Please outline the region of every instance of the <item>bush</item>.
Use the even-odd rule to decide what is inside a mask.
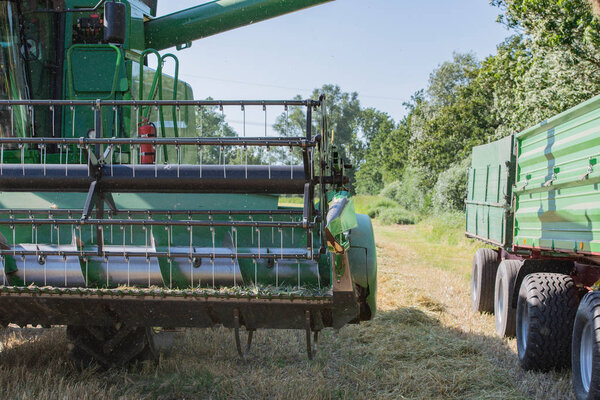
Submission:
[[[372,218],[376,218],[384,224],[413,224],[417,222],[418,218],[417,214],[406,209],[401,206],[396,202],[390,199],[381,197],[369,197],[371,203],[367,208],[367,214]]]
[[[465,207],[464,201],[466,197],[467,185],[467,169],[470,165],[470,156],[464,160],[454,164],[439,175],[436,185],[434,186],[432,199],[434,210],[439,213],[451,211],[463,211]]]
[[[384,224],[415,224],[418,220],[417,216],[413,213],[401,207],[385,208],[379,214],[379,220]]]
[[[407,167],[404,172],[401,180],[388,184],[381,192],[382,196],[386,197],[395,201],[405,208],[418,213],[425,213],[430,209],[431,203],[431,198],[429,194],[426,190],[426,174],[422,169],[413,167]]]
[[[392,200],[384,198],[378,198],[375,202],[367,207],[367,214],[372,218],[377,218],[380,214],[383,211],[390,208],[394,208],[398,206],[396,202]]]
[[[385,186],[381,192],[381,196],[386,197],[386,198],[395,200],[397,198],[402,187],[402,183],[399,181],[395,181]]]

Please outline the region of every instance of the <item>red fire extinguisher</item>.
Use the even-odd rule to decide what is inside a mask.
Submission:
[[[140,144],[140,162],[143,164],[153,164],[155,161],[155,151],[154,146],[150,143],[145,144]],[[149,122],[145,118],[140,124],[138,128],[138,134],[139,138],[156,138],[156,128],[154,124]]]

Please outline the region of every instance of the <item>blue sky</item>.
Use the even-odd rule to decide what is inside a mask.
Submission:
[[[307,97],[313,89],[327,83],[338,84],[345,91],[357,91],[362,105],[385,111],[398,121],[405,113],[402,104],[416,91],[426,86],[430,72],[442,62],[451,58],[453,51],[463,52],[472,51],[481,59],[495,52],[496,45],[511,33],[495,21],[499,11],[484,0],[338,0],[318,6],[196,41],[191,48],[176,53],[181,62],[180,77],[192,85],[196,98],[212,97],[218,99],[288,99],[297,94]],[[163,15],[206,2],[201,0],[159,0],[158,14]]]

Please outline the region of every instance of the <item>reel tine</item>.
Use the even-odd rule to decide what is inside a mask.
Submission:
[[[298,283],[297,288],[300,289],[301,285],[300,280],[301,282],[300,263],[298,260],[297,265],[297,275]]]
[[[181,149],[179,145],[176,145],[175,147],[177,155],[177,176],[179,179],[180,175],[180,171],[181,157]]]
[[[11,137],[15,137],[16,136],[14,133],[14,111],[13,106],[9,106],[10,114],[11,135]]]
[[[30,110],[32,124],[31,125],[32,133],[32,137],[36,137],[35,126],[35,113],[34,108],[33,106],[29,106],[29,112]]]
[[[227,178],[226,167],[226,154],[225,147],[223,146],[221,146],[221,150],[223,154],[223,170],[225,180]]]
[[[244,104],[241,105],[241,109],[243,116],[243,137],[246,137],[246,113]]]
[[[255,259],[253,259],[254,269],[254,284],[255,288],[258,288],[257,277],[257,260]]]
[[[267,137],[267,126],[268,128],[267,119],[267,110],[266,105],[263,104],[264,118],[265,122],[264,127],[265,125],[265,137]]]

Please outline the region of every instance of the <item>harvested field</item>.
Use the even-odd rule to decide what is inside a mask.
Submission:
[[[306,359],[304,337],[301,332],[285,331],[276,332],[258,331],[248,362],[238,361],[232,333],[224,329],[182,331],[174,340],[172,350],[161,357],[158,365],[145,365],[139,370],[100,372],[89,370],[80,373],[68,362],[64,329],[34,330],[4,329],[0,346],[0,398],[43,399],[91,399],[102,398],[161,399],[232,398],[369,399],[373,398],[408,399],[571,399],[570,373],[526,373],[518,368],[515,340],[503,341],[495,336],[493,316],[473,314],[470,309],[469,288],[470,261],[477,245],[457,236],[456,228],[439,228],[430,220],[415,226],[376,226],[379,257],[379,313],[373,321],[357,326],[350,326],[336,332],[330,330],[322,333],[320,348],[316,360],[311,362]]]

